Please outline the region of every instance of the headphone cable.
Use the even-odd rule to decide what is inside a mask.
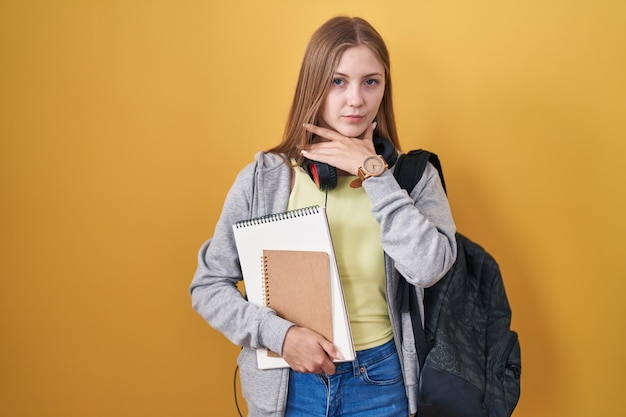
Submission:
[[[233,389],[235,405],[239,416],[243,417],[239,406],[237,394],[237,376],[239,368],[238,365],[235,368],[234,374],[233,385]]]
[[[328,208],[327,207],[328,201],[329,185],[330,184],[326,184],[325,187],[325,200],[324,207]]]

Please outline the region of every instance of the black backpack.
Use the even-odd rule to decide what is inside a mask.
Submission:
[[[457,259],[448,273],[435,285],[424,290],[424,328],[421,324],[415,289],[402,278],[398,292],[403,311],[410,313],[420,366],[418,417],[510,417],[517,403],[520,393],[521,361],[520,346],[517,333],[510,329],[511,311],[498,264],[482,247],[458,232],[456,236],[458,251]],[[445,185],[442,169],[437,155],[423,150],[414,150],[398,158],[394,173],[401,187],[410,192],[420,179],[428,161],[432,163],[438,171],[445,191]]]

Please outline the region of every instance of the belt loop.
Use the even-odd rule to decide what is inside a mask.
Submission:
[[[359,358],[358,351],[357,354],[355,356],[355,360],[351,362],[352,364],[353,372],[353,376],[357,377],[361,375],[362,372],[361,371],[359,363]]]

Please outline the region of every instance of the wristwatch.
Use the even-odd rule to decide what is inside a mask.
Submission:
[[[379,176],[389,167],[383,157],[379,155],[366,157],[361,166],[359,167],[357,172],[358,178],[352,181],[349,185],[353,188],[358,188],[362,186],[362,182],[366,179],[373,176]]]

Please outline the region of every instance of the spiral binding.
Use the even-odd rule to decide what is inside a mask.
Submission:
[[[262,295],[263,305],[268,306],[270,305],[269,294],[268,266],[267,263],[267,256],[263,255],[265,256],[261,256],[261,274],[262,278],[261,281],[262,289],[261,287]]]
[[[252,219],[237,221],[234,226],[237,228],[242,228],[260,224],[267,223],[300,217],[313,214],[318,213],[320,209],[320,206],[311,206],[274,214],[267,215]]]

